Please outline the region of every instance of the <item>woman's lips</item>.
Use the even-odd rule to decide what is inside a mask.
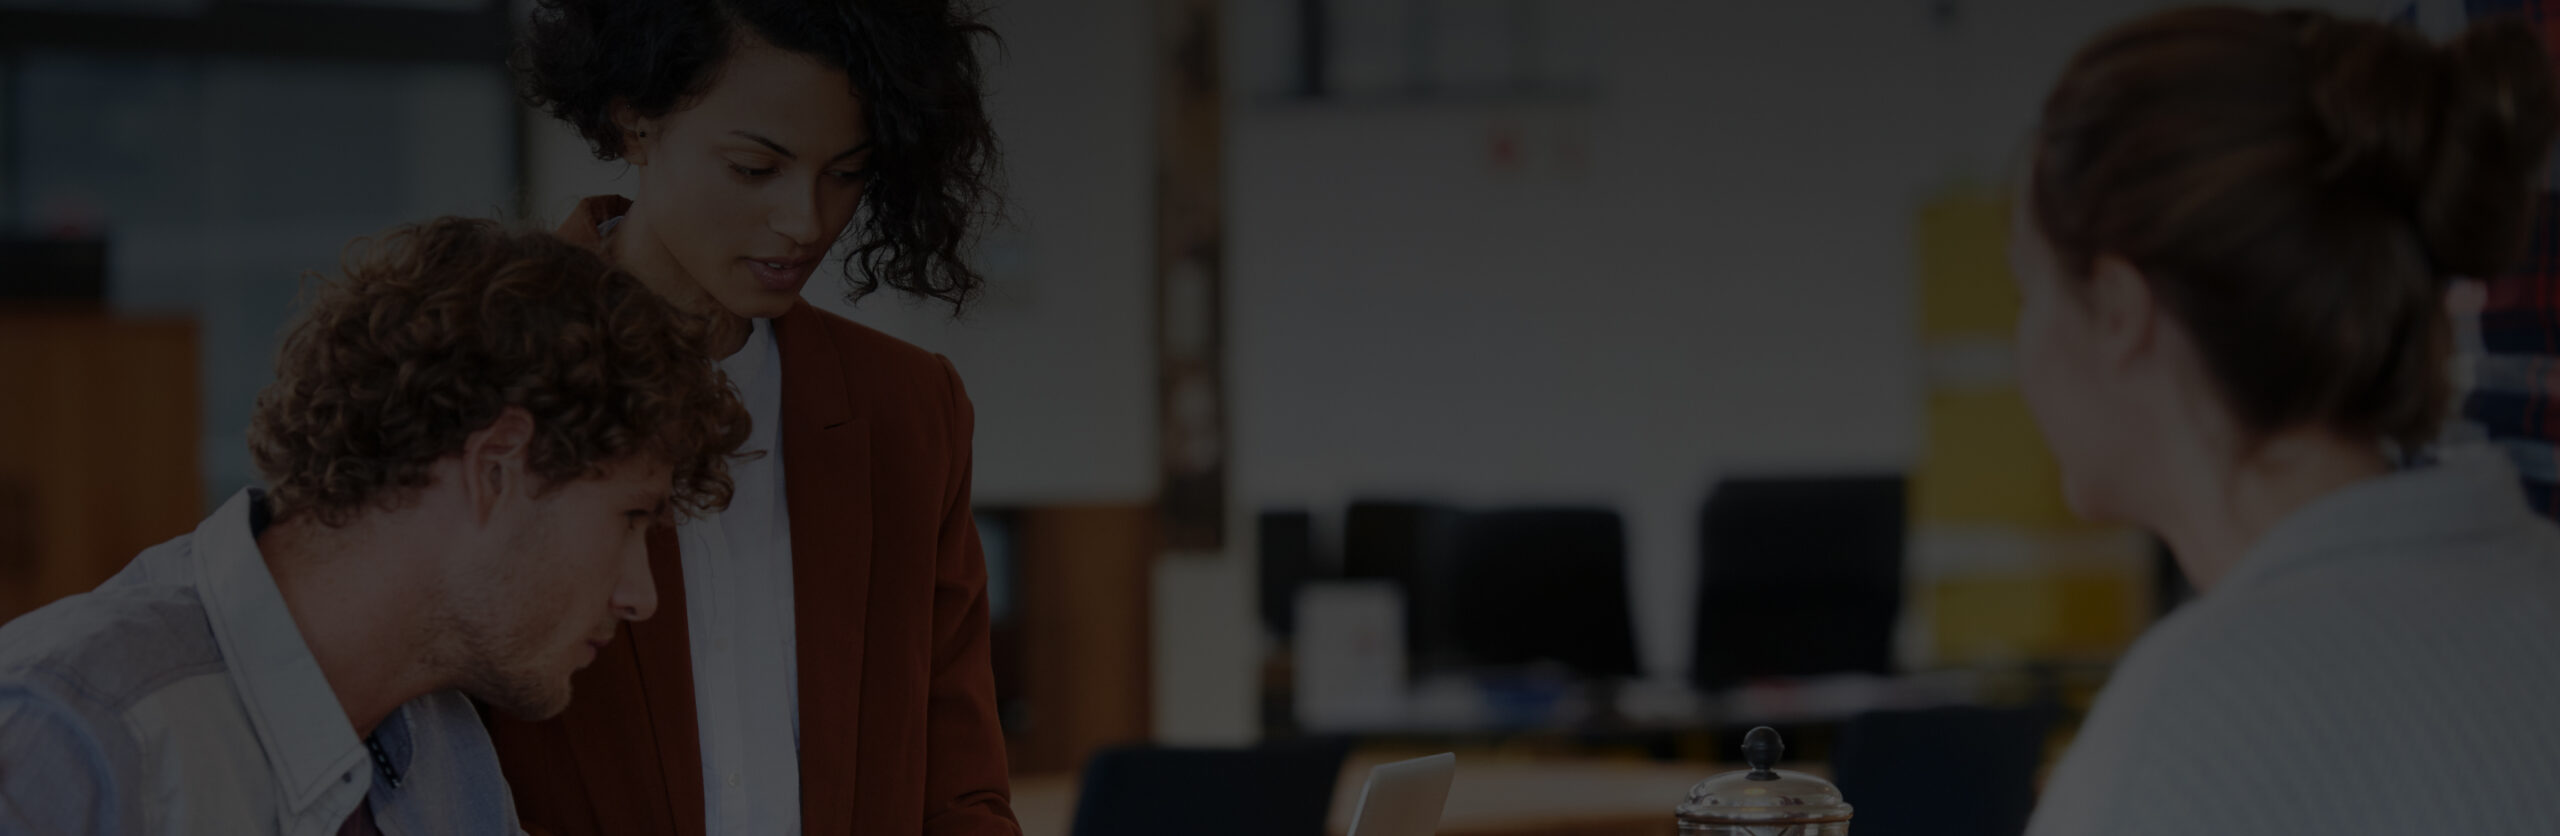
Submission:
[[[819,260],[814,258],[795,260],[779,260],[747,258],[749,268],[761,286],[767,290],[775,292],[796,293],[812,274]]]

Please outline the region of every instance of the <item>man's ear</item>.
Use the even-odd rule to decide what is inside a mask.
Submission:
[[[622,160],[634,165],[646,165],[660,131],[655,120],[642,119],[627,101],[618,99],[609,106],[608,114],[611,121],[621,133]]]
[[[502,500],[512,495],[530,498],[534,485],[529,459],[535,428],[533,418],[523,408],[511,406],[504,409],[496,419],[467,438],[461,453],[461,482],[477,523],[486,524]]]
[[[2131,364],[2156,348],[2161,322],[2161,311],[2149,280],[2129,261],[2113,255],[2103,255],[2095,261],[2088,287],[2087,301],[2101,361],[2119,368]]]

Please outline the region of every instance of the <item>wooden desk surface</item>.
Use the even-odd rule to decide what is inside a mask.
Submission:
[[[1441,836],[1668,836],[1676,833],[1673,812],[1697,781],[1740,767],[1612,761],[1513,761],[1471,762],[1462,754],[1439,832]],[[1026,836],[1068,836],[1078,784],[1072,775],[1018,776],[1013,785],[1014,807]],[[1356,754],[1345,763],[1335,795],[1328,829],[1334,834],[1344,834],[1370,767],[1394,759]]]

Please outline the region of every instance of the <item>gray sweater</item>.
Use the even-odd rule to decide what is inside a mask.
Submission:
[[[2047,787],[2030,834],[2560,834],[2560,528],[2528,511],[2511,467],[2488,456],[2463,455],[2438,465],[2363,482],[2318,500],[2273,527],[2219,585],[2145,635],[2120,666]]]

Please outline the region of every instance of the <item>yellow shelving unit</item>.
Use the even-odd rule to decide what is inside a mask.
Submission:
[[[2006,259],[2011,206],[2005,189],[1990,184],[1966,183],[1944,188],[1922,203],[1915,223],[1921,349],[1927,370],[1924,446],[1913,482],[1911,589],[1924,639],[1907,648],[1923,657],[1906,661],[1929,667],[2005,664],[2032,661],[2107,661],[2120,654],[2149,622],[2148,543],[2139,533],[2080,521],[2066,505],[2060,474],[2017,386],[2011,343],[2018,302]]]

